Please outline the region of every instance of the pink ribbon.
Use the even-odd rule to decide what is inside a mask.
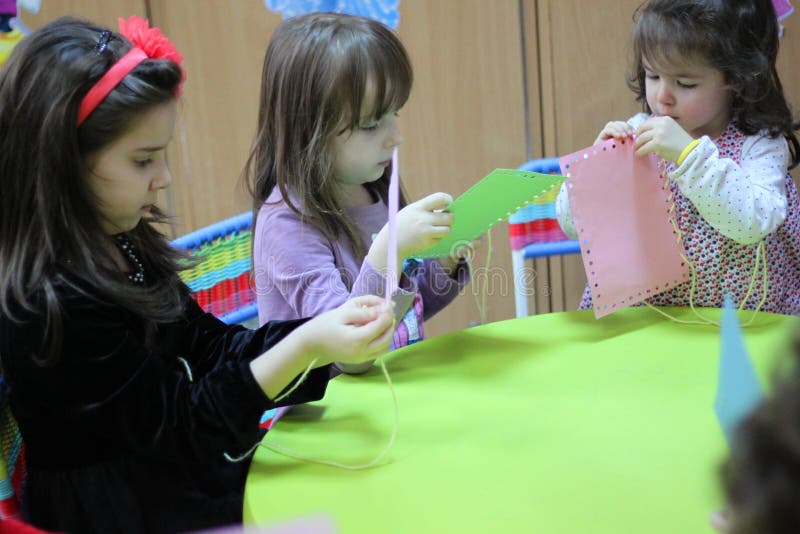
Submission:
[[[794,11],[793,8],[788,0],[772,0],[773,6],[778,20],[781,21],[790,15]]]
[[[388,200],[388,227],[389,237],[387,255],[387,262],[386,285],[385,297],[387,302],[391,302],[392,296],[398,283],[399,275],[396,271],[397,265],[397,233],[396,222],[399,202],[398,153],[395,147],[392,157],[392,168],[390,180]]]

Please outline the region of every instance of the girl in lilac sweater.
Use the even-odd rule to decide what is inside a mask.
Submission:
[[[264,59],[258,133],[248,161],[248,178],[256,203],[253,257],[260,321],[313,316],[335,307],[354,296],[384,293],[388,238],[386,203],[393,151],[402,141],[396,114],[408,98],[412,83],[412,68],[405,49],[392,30],[371,19],[331,13],[314,13],[284,21],[274,33]],[[456,252],[452,257],[426,261],[405,260],[397,289],[393,296],[397,325],[393,344],[395,348],[423,339],[423,322],[451,302],[470,278],[466,262]],[[450,230],[454,217],[444,210],[452,199],[448,194],[436,193],[408,206],[403,198],[397,220],[399,261],[438,243]],[[343,368],[347,372],[364,372],[370,364]]]

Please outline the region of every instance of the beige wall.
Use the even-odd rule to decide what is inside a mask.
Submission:
[[[640,0],[401,0],[399,33],[410,53],[415,69],[415,87],[400,120],[406,140],[400,152],[403,182],[412,199],[440,189],[457,196],[495,167],[516,167],[530,157],[555,156],[588,146],[606,121],[628,117],[638,108],[624,82],[629,56],[630,17]],[[278,14],[268,12],[261,0],[43,0],[39,15],[22,12],[22,20],[32,28],[63,14],[77,14],[115,27],[116,16],[146,15],[169,35],[183,52],[188,76],[182,106],[182,120],[170,153],[174,184],[164,201],[175,215],[178,235],[249,209],[250,203],[238,179],[255,131],[261,64],[270,33],[281,20]],[[580,258],[572,256],[535,261],[537,291],[529,305],[540,312],[575,308],[585,280]],[[513,317],[513,294],[507,226],[501,223],[494,229],[487,316],[490,321]],[[788,18],[779,65],[789,98],[800,106],[800,75],[794,66],[800,59],[800,14]],[[467,293],[426,326],[429,335],[464,327],[480,318],[473,294]],[[483,266],[485,248],[477,262]]]

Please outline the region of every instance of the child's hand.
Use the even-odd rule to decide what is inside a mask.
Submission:
[[[635,141],[636,155],[642,155],[653,153],[666,160],[676,163],[683,151],[693,139],[673,118],[665,116],[649,118],[639,127]]]
[[[723,509],[717,510],[710,516],[710,524],[716,531],[723,534],[731,532],[731,524],[730,509]]]
[[[408,205],[398,212],[397,220],[398,252],[398,258],[408,258],[435,245],[449,233],[453,222],[453,215],[444,211],[452,201],[452,197],[445,193],[434,193],[418,201]]]
[[[439,262],[447,274],[451,274],[464,257],[467,261],[471,261],[475,256],[476,252],[485,242],[487,238],[487,234],[483,234],[471,242],[458,247],[447,257],[439,258]]]
[[[381,298],[371,294],[351,299],[338,307],[312,319],[300,327],[303,331],[304,345],[312,358],[318,358],[320,365],[333,362],[358,363],[373,360],[387,352],[394,332],[394,315],[390,305]]]
[[[611,121],[613,122],[608,122],[598,135],[594,142],[594,146],[608,139],[614,138],[617,139],[623,139],[633,134],[634,132],[633,128],[626,122],[622,121]]]

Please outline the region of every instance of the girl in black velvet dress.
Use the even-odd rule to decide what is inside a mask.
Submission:
[[[315,319],[267,324],[255,331],[224,324],[198,308],[177,275],[180,257],[152,224],[165,219],[155,205],[157,193],[171,183],[164,153],[172,133],[183,74],[180,54],[160,32],[136,17],[120,22],[120,33],[76,19],[61,19],[39,29],[17,46],[0,74],[0,360],[11,406],[26,445],[28,478],[23,503],[25,517],[38,527],[71,532],[175,532],[240,522],[247,461],[232,463],[225,459],[245,455],[261,438],[259,415],[280,403],[299,403],[323,397],[332,361],[357,363],[373,359],[388,348],[393,328],[391,310],[377,297],[358,298]],[[315,367],[301,382],[298,378],[312,362]]]

